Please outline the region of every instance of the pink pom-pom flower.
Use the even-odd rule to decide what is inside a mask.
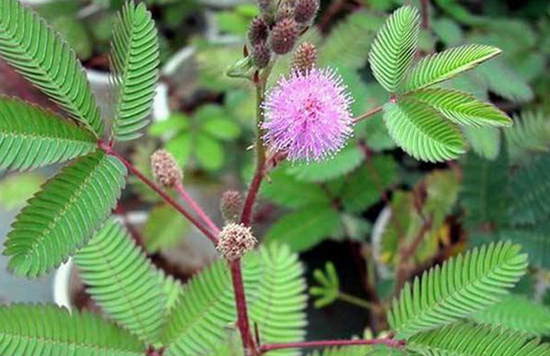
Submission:
[[[264,121],[261,127],[265,132],[263,138],[265,143],[275,150],[286,152],[288,159],[292,161],[318,161],[334,155],[344,146],[347,139],[352,133],[353,118],[351,112],[350,106],[353,101],[341,77],[331,69],[319,69],[315,68],[304,73],[295,70],[288,78],[282,77],[274,88],[268,94],[263,104],[264,116]]]

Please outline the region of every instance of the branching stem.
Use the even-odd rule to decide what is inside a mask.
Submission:
[[[108,154],[117,158],[125,165],[128,170],[147,185],[159,195],[164,201],[172,206],[194,225],[216,246],[218,239],[216,235],[206,227],[196,218],[191,214],[181,205],[177,202],[160,187],[138,170],[133,164],[128,161],[119,153],[113,149],[111,145],[105,143],[100,141],[97,146]]]
[[[215,235],[219,235],[220,230],[213,222],[200,206],[187,192],[181,182],[175,184],[174,188],[178,193],[179,195],[189,206],[197,215],[210,229]]]

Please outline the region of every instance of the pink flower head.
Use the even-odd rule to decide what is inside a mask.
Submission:
[[[314,68],[305,74],[295,70],[288,79],[283,76],[267,96],[263,106],[264,112],[264,122],[261,127],[267,132],[263,135],[264,142],[278,151],[285,151],[291,161],[302,160],[309,162],[313,160],[321,160],[338,152],[344,145],[347,138],[351,135],[353,121],[350,106],[353,101],[348,92],[340,76],[330,69],[318,69]]]

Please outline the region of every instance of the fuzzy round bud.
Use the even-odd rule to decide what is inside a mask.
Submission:
[[[271,50],[267,45],[265,42],[264,43],[260,43],[255,46],[254,45],[252,56],[254,65],[258,68],[261,69],[266,67],[269,63],[271,59]]]
[[[282,20],[275,25],[272,31],[271,42],[271,47],[274,52],[281,55],[285,54],[291,51],[296,41],[298,34],[298,28],[297,23],[292,19],[288,18]]]
[[[294,6],[290,4],[286,3],[283,3],[279,8],[276,15],[276,21],[279,22],[284,19],[289,19],[294,17]]]
[[[236,221],[239,217],[243,207],[244,202],[241,193],[237,191],[230,190],[223,193],[220,204],[220,209],[222,216],[226,222],[232,222]]]
[[[317,58],[317,53],[316,48],[311,42],[305,42],[300,44],[295,51],[293,61],[293,68],[298,71],[304,74],[308,72],[314,68],[316,64]]]
[[[257,17],[252,20],[249,28],[248,37],[250,42],[253,46],[266,41],[268,37],[269,33],[268,27],[266,23],[262,18]]]
[[[319,9],[320,3],[319,5],[319,0],[298,0],[295,7],[294,16],[295,20],[299,23],[308,23],[312,21],[315,17]]]
[[[226,260],[231,261],[239,259],[246,253],[254,249],[257,243],[257,239],[252,234],[250,227],[246,227],[242,224],[230,223],[224,227],[219,236],[219,240],[216,248]]]
[[[156,181],[161,185],[166,188],[171,188],[183,179],[183,174],[181,170],[178,166],[173,156],[168,152],[164,150],[157,150],[151,157],[151,164],[153,175]]]

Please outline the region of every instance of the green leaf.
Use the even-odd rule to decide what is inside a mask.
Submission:
[[[427,105],[418,101],[405,99],[397,103],[389,103],[384,106],[384,120],[391,136],[402,149],[415,158],[425,161],[436,162],[454,159],[464,152],[463,139],[459,131],[455,125],[446,120],[443,115]]]
[[[63,162],[88,153],[96,149],[97,145],[95,137],[89,132],[78,127],[70,122],[59,117],[54,113],[16,99],[0,97],[0,168],[11,170],[28,170],[55,163]]]
[[[102,224],[116,203],[125,184],[126,168],[119,160],[100,151],[96,151],[85,156],[68,166],[43,186],[42,190],[33,197],[17,217],[7,238],[5,254],[11,257],[8,268],[20,276],[35,277],[40,276],[58,266],[91,238],[94,233]]]
[[[504,150],[495,160],[487,160],[471,153],[466,156],[463,165],[463,178],[461,194],[462,203],[466,212],[465,224],[469,227],[477,227],[483,225],[494,226],[498,226],[506,222],[506,213],[508,198],[508,156]]]
[[[16,304],[9,306],[0,306],[0,351],[3,356],[71,355],[76,356],[142,356],[146,347],[137,338],[108,322],[101,319],[98,315],[87,312],[74,311],[70,313],[65,309],[53,306],[29,305]]]
[[[340,225],[339,213],[330,207],[316,206],[285,215],[276,223],[270,228],[265,237],[265,241],[276,241],[288,244],[293,251],[303,251],[308,249],[319,243],[336,232]]]
[[[319,63],[319,67],[330,65],[331,67],[342,68],[358,69],[364,66],[372,42],[379,27],[383,24],[383,20],[378,16],[364,10],[360,10],[354,12],[334,27],[324,42],[319,47],[318,53]]]
[[[187,220],[183,219],[177,211],[167,204],[163,204],[157,206],[151,210],[149,217],[143,229],[142,234],[144,238],[145,247],[149,253],[155,253],[162,250],[174,247],[176,245],[185,237],[185,233],[188,231],[189,227]]]
[[[432,27],[435,34],[448,46],[454,46],[463,42],[463,31],[459,25],[451,19],[445,18],[440,18],[432,22]]]
[[[500,152],[501,142],[501,133],[499,129],[494,127],[475,127],[469,126],[463,128],[464,135],[473,151],[478,155],[489,160],[493,160],[497,158]]]
[[[350,145],[337,154],[331,159],[320,162],[311,163],[307,165],[295,166],[291,166],[287,168],[287,172],[295,177],[299,180],[309,182],[325,182],[344,175],[352,171],[362,163],[364,159],[363,153],[355,146]]]
[[[407,349],[421,355],[430,356],[443,356],[447,355],[462,356],[476,356],[480,355],[489,356],[516,356],[539,355],[541,356],[550,354],[550,346],[547,344],[539,344],[539,340],[530,340],[530,337],[521,333],[496,328],[494,329],[485,325],[476,325],[472,323],[458,323],[439,329],[419,334],[413,337],[407,345]]]
[[[294,177],[289,175],[284,169],[280,168],[273,171],[269,174],[270,181],[261,185],[261,195],[271,201],[288,208],[298,208],[310,205],[321,205],[328,206],[330,203],[330,199],[320,186],[314,183],[300,182]]]
[[[178,135],[170,140],[166,144],[165,149],[173,155],[180,167],[185,167],[188,161],[191,154],[192,148],[192,135],[188,132],[183,132]]]
[[[274,244],[269,246],[263,245],[259,250],[246,255],[242,263],[244,283],[252,326],[257,323],[264,343],[277,342],[294,342],[303,340],[306,321],[304,311],[306,303],[305,282],[302,276],[303,270],[296,254],[291,253],[287,246]],[[202,355],[216,356],[222,354],[219,350],[225,343],[237,318],[231,276],[226,261],[220,260],[207,267],[184,287],[184,292],[168,321],[163,336],[164,344],[168,346],[166,356],[179,356]],[[290,349],[278,352],[279,355],[289,356],[299,354],[296,350]]]
[[[344,206],[349,212],[359,212],[368,208],[380,200],[382,191],[388,188],[396,180],[397,165],[391,156],[383,156],[377,155],[371,160],[372,170],[368,169],[366,165],[355,172],[347,181],[341,198]],[[376,175],[372,172],[376,172]]]
[[[219,142],[207,135],[202,134],[197,137],[195,142],[194,153],[195,157],[200,165],[206,169],[212,171],[222,168],[225,159],[225,155],[223,147]]]
[[[413,60],[417,47],[420,20],[418,12],[415,8],[408,6],[404,6],[395,11],[387,20],[383,27],[379,31],[373,43],[371,51],[369,55],[369,60],[375,79],[389,92],[396,92],[406,72],[409,68]]]
[[[240,127],[228,117],[226,118],[213,118],[205,122],[202,127],[202,131],[209,134],[213,137],[221,140],[230,141],[235,139],[239,137],[241,133]]]
[[[135,244],[126,230],[118,223],[110,218],[97,234],[75,256],[75,262],[79,269],[81,278],[86,286],[86,290],[111,318],[137,336],[143,341],[149,344],[153,344],[158,341],[161,326],[163,322],[163,309],[166,296],[162,293],[160,280],[157,271],[147,259],[144,254]]]
[[[522,167],[511,179],[511,200],[508,209],[508,213],[513,224],[525,224],[534,223],[545,219],[550,216],[550,179],[550,154],[546,154],[536,158],[534,161]]]
[[[413,92],[408,97],[422,102],[432,107],[441,113],[448,119],[459,125],[465,125],[477,127],[488,126],[512,126],[512,121],[507,114],[498,109],[493,105],[478,100],[472,95],[461,91],[441,88],[430,88]]]
[[[400,294],[399,299],[395,299],[391,309],[388,314],[388,318],[391,328],[396,331],[398,338],[408,339],[417,333],[449,324],[483,310],[499,301],[516,282],[525,274],[527,266],[527,255],[520,253],[520,246],[507,243],[497,243],[474,249],[458,257],[445,262],[441,267],[437,266],[424,273],[421,278],[416,278],[412,284],[407,283]]]
[[[420,60],[411,70],[408,75],[404,85],[404,90],[409,91],[421,89],[449,79],[465,71],[469,70],[501,53],[500,49],[491,46],[481,45],[466,45],[446,50],[442,52],[427,56]]]
[[[52,28],[58,32],[67,42],[72,47],[79,59],[87,59],[92,55],[93,49],[93,42],[91,37],[87,30],[86,26],[77,16],[74,15],[70,16],[58,16],[52,23]]]
[[[166,134],[174,134],[185,130],[189,128],[190,124],[190,118],[182,114],[178,113],[172,115],[165,121],[156,122],[149,126],[148,131],[150,135],[159,137]]]
[[[514,125],[510,128],[504,131],[506,140],[511,157],[518,158],[538,152],[548,152],[550,149],[550,121],[545,113],[538,111],[532,111],[524,110],[518,115],[514,115]]]
[[[500,302],[477,314],[472,317],[476,322],[490,325],[494,327],[499,327],[524,333],[535,336],[550,335],[550,309],[542,305],[523,296],[517,295],[509,295]]]
[[[340,292],[340,287],[339,278],[334,265],[331,261],[325,264],[325,269],[317,269],[313,271],[313,276],[318,285],[311,287],[309,291],[310,295],[317,297],[314,303],[316,308],[322,308],[335,302],[339,298]]]
[[[111,45],[111,63],[114,80],[118,87],[116,111],[113,118],[112,135],[115,140],[126,141],[138,138],[142,135],[139,131],[148,124],[147,118],[150,112],[154,97],[158,77],[159,51],[158,37],[154,22],[144,4],[137,5],[132,1],[126,2],[113,27],[113,39]]]
[[[499,231],[492,236],[497,240],[509,240],[522,246],[522,248],[529,256],[529,261],[531,265],[546,269],[550,269],[550,233],[548,232],[547,225],[543,223],[533,227],[515,228],[510,228]]]
[[[474,73],[488,86],[489,90],[504,98],[514,102],[523,103],[531,101],[534,97],[534,93],[528,83],[513,69],[503,60],[501,58],[497,58],[489,62],[485,63],[477,68]]]
[[[0,55],[21,74],[67,111],[71,116],[85,125],[98,137],[102,136],[104,128],[99,109],[95,102],[84,72],[74,53],[69,47],[36,13],[20,4],[17,0],[0,0],[0,7],[2,11],[0,15]]]

